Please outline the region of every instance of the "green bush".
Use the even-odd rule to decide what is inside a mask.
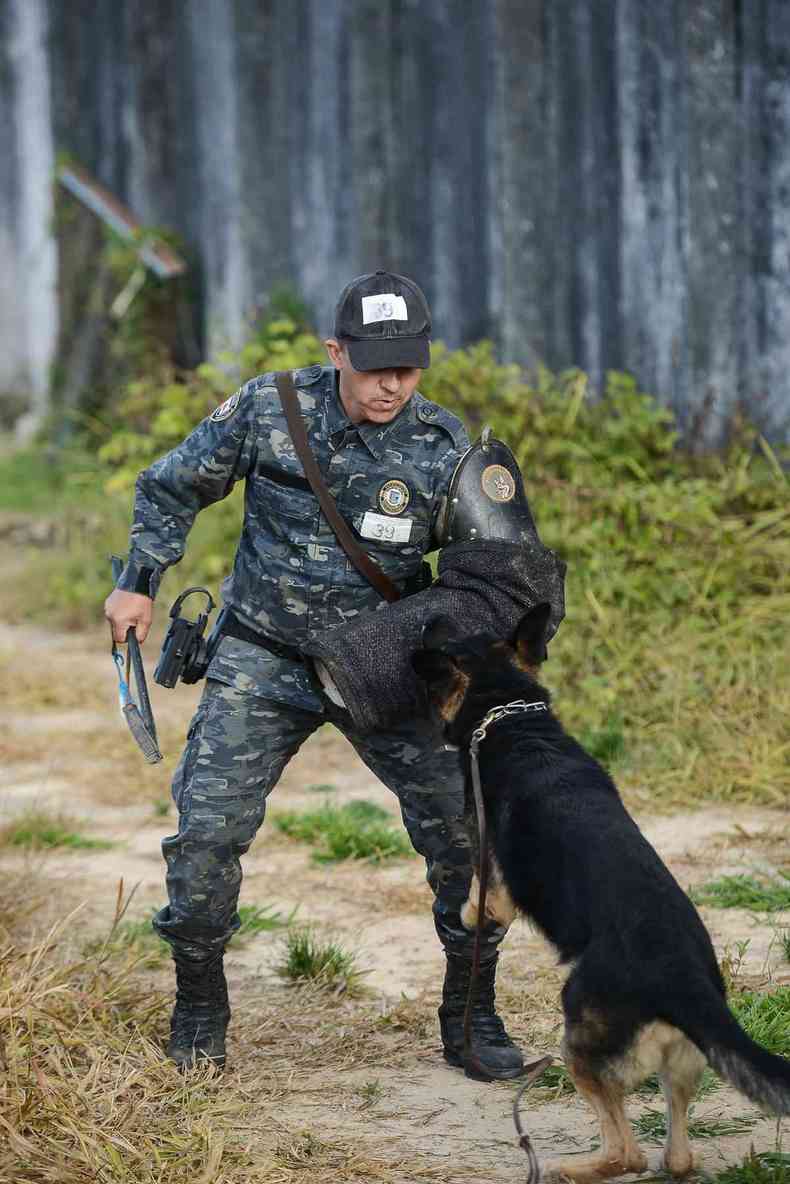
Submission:
[[[121,394],[107,425],[109,437],[99,448],[99,457],[115,470],[106,485],[109,491],[130,489],[139,471],[175,446],[204,418],[236,388],[253,377],[267,371],[301,367],[316,361],[324,352],[320,341],[291,318],[283,317],[267,322],[237,355],[221,354],[215,363],[204,363],[192,371],[179,371],[166,357],[160,357],[156,367],[128,384]]]

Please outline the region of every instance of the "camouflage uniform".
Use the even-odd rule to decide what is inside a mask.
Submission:
[[[471,877],[468,844],[462,829],[463,781],[458,754],[444,749],[422,720],[408,720],[392,731],[363,736],[356,731],[347,712],[332,705],[308,665],[276,655],[254,644],[225,635],[209,667],[206,686],[172,785],[179,814],[178,833],[163,840],[170,903],[154,919],[159,933],[191,958],[220,950],[238,926],[237,904],[241,878],[240,862],[263,820],[266,798],[290,758],[317,727],[330,720],[347,736],[365,763],[399,798],[403,819],[413,845],[426,858],[437,930],[447,951],[466,953],[472,940],[457,916]],[[154,569],[153,591],[163,570],[181,558],[189,529],[199,509],[226,496],[237,479],[246,478],[244,523],[232,573],[221,589],[224,603],[244,626],[297,650],[310,638],[385,603],[349,561],[321,512],[295,454],[272,374],[252,380],[198,426],[183,443],[138,476],[129,561],[118,587],[135,590],[141,568]],[[408,490],[408,504],[397,519],[413,521],[407,542],[365,537],[362,544],[401,590],[419,573],[424,554],[432,548],[437,514],[455,465],[469,441],[459,420],[417,393],[391,423],[352,425],[338,396],[335,369],[312,366],[293,375],[311,446],[342,515],[361,533],[366,511],[381,515],[384,483],[397,481]],[[502,938],[502,930],[490,925],[488,935],[492,947]]]

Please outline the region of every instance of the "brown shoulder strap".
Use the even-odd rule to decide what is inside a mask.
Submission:
[[[348,557],[357,569],[388,602],[399,600],[401,595],[396,586],[358,544],[345,520],[341,517],[334,500],[324,482],[314,455],[310,447],[303,419],[299,407],[297,394],[290,372],[285,371],[276,373],[275,380],[288,425],[291,438],[307,479],[327,520]]]

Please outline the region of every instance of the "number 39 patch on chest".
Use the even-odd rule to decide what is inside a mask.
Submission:
[[[373,512],[368,510],[364,515],[361,523],[360,532],[363,538],[396,543],[404,543],[409,541],[414,520],[410,518],[395,518]]]

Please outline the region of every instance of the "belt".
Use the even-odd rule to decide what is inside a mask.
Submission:
[[[234,614],[231,610],[225,609],[220,627],[220,636],[229,636],[264,649],[279,657],[302,664],[306,663],[304,657],[299,650],[295,648],[270,638],[258,631],[245,626]]]

